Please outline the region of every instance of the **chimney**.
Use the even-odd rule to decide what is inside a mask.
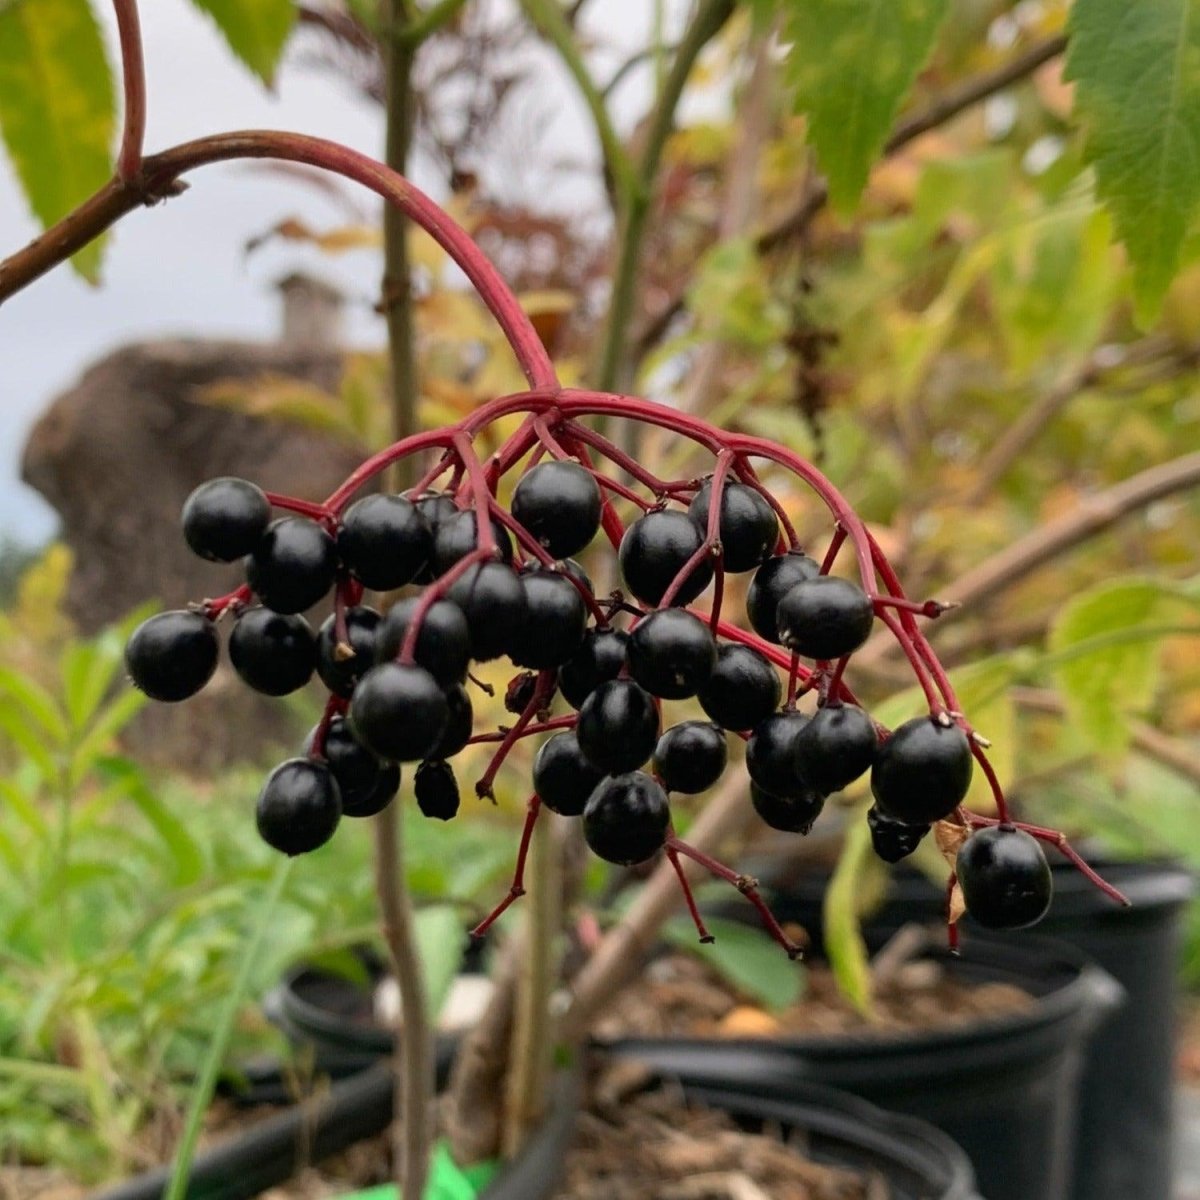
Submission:
[[[342,316],[344,296],[338,289],[320,279],[300,273],[292,273],[278,281],[276,286],[282,298],[282,320],[281,343],[286,346],[311,352],[332,351],[340,347],[342,340]]]

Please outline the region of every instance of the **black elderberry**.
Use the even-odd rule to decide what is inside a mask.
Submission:
[[[652,697],[634,681],[617,679],[603,683],[591,693],[580,708],[576,734],[581,748],[588,759],[600,770],[613,775],[635,770],[651,757],[658,739],[660,724],[659,714]]]
[[[265,608],[254,608],[242,613],[234,626],[229,639],[230,660],[239,677],[254,690],[270,696],[283,696],[303,687],[312,676],[316,663],[316,640],[312,628],[304,617],[295,614],[284,615]]]
[[[381,619],[380,614],[370,606],[358,605],[345,610],[346,641],[339,641],[336,625],[336,616],[331,614],[321,626],[317,640],[317,672],[327,688],[336,695],[349,699],[358,682],[375,662],[377,632]]]
[[[298,517],[285,517],[270,524],[246,559],[247,582],[266,607],[285,614],[301,612],[318,603],[333,587],[337,565],[336,544],[326,531],[313,521]]]
[[[432,582],[435,577],[434,567],[432,559],[432,544],[436,539],[437,531],[442,523],[454,517],[461,511],[450,494],[438,492],[424,494],[416,500],[415,506],[430,528],[431,538],[431,549],[429,559],[417,572],[412,582],[423,585]]]
[[[356,818],[370,817],[385,809],[397,793],[400,783],[400,769],[396,764],[383,761],[358,741],[348,720],[340,716],[332,718],[326,731],[321,754],[338,785],[344,816]],[[315,729],[307,741],[307,753],[314,754]]]
[[[425,761],[419,766],[414,776],[414,791],[419,810],[428,818],[448,821],[457,814],[460,804],[459,788],[451,765],[444,761]]]
[[[759,817],[770,827],[782,832],[807,835],[822,811],[825,803],[825,796],[816,790],[800,787],[787,796],[779,796],[766,792],[752,781],[750,791],[752,804]]]
[[[524,597],[526,614],[520,630],[509,648],[510,657],[515,665],[541,670],[556,667],[566,662],[581,647],[587,626],[587,607],[577,587],[561,573],[541,569],[523,573],[519,578]]]
[[[631,524],[622,539],[618,553],[622,576],[629,590],[640,600],[651,605],[658,605],[675,578],[703,543],[703,536],[685,512],[663,510],[648,513]],[[690,571],[673,600],[674,605],[686,605],[699,596],[713,576],[712,557],[706,557]]]
[[[478,547],[476,516],[474,510],[464,510],[439,522],[434,533],[432,563],[435,575],[439,577]],[[513,555],[512,540],[507,530],[493,517],[491,523],[499,559],[505,563],[511,563]]]
[[[734,730],[751,729],[772,714],[779,706],[782,696],[782,685],[778,672],[765,656],[751,647],[739,644],[725,644],[718,648],[716,663],[710,676],[700,687],[698,693],[699,702],[705,713],[720,726]]]
[[[363,744],[383,758],[400,762],[423,760],[435,748],[449,720],[449,707],[445,696],[432,675],[419,666],[387,663],[368,670],[355,690],[349,711],[355,734]]]
[[[619,865],[631,865],[647,860],[664,845],[670,824],[670,810],[666,793],[654,779],[642,772],[636,771],[603,779],[588,799],[583,815],[584,836],[590,849],[600,858]]]
[[[843,789],[871,767],[878,747],[878,738],[873,721],[865,711],[853,704],[820,707],[797,737],[795,765],[798,775],[817,790],[827,794]]]
[[[183,533],[190,548],[200,557],[210,561],[233,562],[252,551],[266,529],[271,517],[271,506],[265,494],[257,485],[239,478],[224,477],[208,481],[195,489],[185,501],[182,512]]]
[[[914,825],[928,824],[948,817],[967,795],[973,769],[970,745],[964,732],[956,725],[945,726],[929,715],[903,723],[879,746],[871,774],[872,793],[879,810],[892,819]]]
[[[539,749],[534,761],[532,774],[534,790],[546,807],[563,816],[574,817],[582,813],[589,797],[602,780],[603,774],[584,756],[574,731],[564,731],[549,738]]]
[[[433,545],[433,533],[429,523],[416,505],[401,495],[367,495],[346,509],[337,538],[337,550],[343,563],[353,576],[368,588],[382,591],[400,587],[410,582],[431,557]]]
[[[257,801],[256,817],[259,834],[269,845],[287,855],[294,856],[312,851],[329,841],[336,829],[342,813],[342,803],[337,783],[327,765],[304,758],[293,758],[277,766],[268,777]]]
[[[792,795],[805,785],[795,771],[795,749],[797,738],[808,722],[808,718],[797,711],[784,711],[771,715],[755,726],[746,748],[746,766],[751,779],[766,792],[780,797]]]
[[[565,461],[551,461],[538,464],[521,477],[513,492],[511,509],[513,515],[555,559],[563,559],[584,549],[594,538],[600,526],[602,498],[599,485],[590,473],[579,464]]]
[[[628,650],[629,674],[652,695],[667,699],[683,699],[695,694],[711,675],[717,656],[716,643],[706,623],[694,615],[681,609],[667,609],[654,612],[640,620],[630,635]]]
[[[755,488],[739,483],[726,482],[723,488],[719,521],[719,533],[725,570],[734,573],[748,571],[757,567],[775,547],[779,534],[777,516],[768,501]],[[689,505],[689,515],[704,536],[707,532],[712,490],[712,481],[707,479]]]
[[[450,587],[449,598],[461,608],[466,618],[470,634],[472,658],[482,661],[490,660],[508,652],[521,635],[526,616],[525,592],[513,570],[501,562],[486,562],[471,568]]]
[[[970,835],[958,850],[956,872],[968,913],[982,926],[993,929],[1021,929],[1036,924],[1049,910],[1053,893],[1052,873],[1040,845],[1029,833],[1011,826],[1001,825],[980,829]]]
[[[442,687],[447,688],[462,682],[466,678],[471,654],[471,636],[466,616],[458,605],[448,600],[437,600],[426,609],[414,646],[414,661],[431,673]],[[376,661],[380,663],[398,658],[421,597],[411,597],[397,603],[391,608],[378,628],[376,638]]]
[[[166,702],[182,701],[198,692],[214,674],[219,654],[219,641],[214,623],[200,614],[182,610],[159,613],[141,623],[129,638],[124,655],[126,669],[134,685],[153,699]]]
[[[588,631],[579,649],[559,670],[559,689],[565,700],[577,710],[592,692],[602,683],[616,678],[625,665],[629,635],[623,631],[607,628]]]
[[[843,578],[819,575],[794,585],[780,600],[776,612],[779,640],[793,652],[817,660],[837,659],[858,649],[869,637],[874,619],[874,608],[870,597],[857,585]]]
[[[669,791],[696,794],[707,790],[719,780],[727,763],[728,750],[724,731],[710,722],[686,721],[667,729],[657,743],[653,758],[653,769]]]
[[[874,853],[885,862],[895,864],[912,854],[932,827],[928,824],[910,825],[887,816],[877,808],[873,804],[866,814]]]
[[[747,593],[747,612],[752,627],[759,636],[772,643],[779,643],[777,612],[779,601],[796,584],[819,575],[820,567],[816,561],[800,551],[793,550],[785,554],[768,558],[756,572]]]
[[[446,760],[456,755],[465,747],[471,736],[473,728],[473,708],[468,692],[463,685],[456,685],[445,692],[445,697],[449,714],[443,732],[427,757],[436,760]]]

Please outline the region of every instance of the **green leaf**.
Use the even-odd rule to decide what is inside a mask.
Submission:
[[[115,102],[113,82],[100,31],[87,0],[12,0],[0,8],[0,130],[32,210],[43,224],[49,226],[100,188],[110,176]],[[98,238],[73,257],[73,266],[90,282],[97,282],[103,246]]]
[[[1085,154],[1096,167],[1098,192],[1111,209],[1118,234],[1132,259],[1138,320],[1147,325],[1158,312],[1167,287],[1177,269],[1185,235],[1200,206],[1200,0],[1077,0],[1072,9],[1066,75],[1077,83],[1077,109],[1087,127]]]
[[[0,667],[0,693],[5,693],[15,701],[29,718],[37,722],[55,744],[62,744],[66,739],[68,731],[65,719],[54,697],[32,678],[8,667]]]
[[[873,855],[864,805],[848,814],[847,832],[838,862],[825,894],[823,905],[823,928],[829,961],[840,990],[859,1012],[869,1017],[872,1009],[870,964],[861,926],[861,915],[878,889],[872,877],[882,875],[882,863]]]
[[[295,19],[296,10],[292,0],[194,0],[194,4],[213,19],[236,56],[269,86],[273,83],[274,74]]]
[[[437,905],[419,910],[415,918],[417,941],[425,974],[427,1007],[431,1014],[438,1014],[445,1002],[452,984],[461,967],[465,946],[461,916],[455,908],[449,905]]]
[[[796,1003],[804,991],[804,972],[800,965],[789,960],[770,937],[760,930],[733,921],[706,918],[706,924],[716,940],[710,944],[700,944],[694,924],[687,917],[668,921],[661,931],[665,940],[706,962],[721,975],[740,993],[769,1009],[782,1010]]]
[[[36,768],[46,782],[54,780],[58,774],[58,767],[54,751],[43,739],[31,724],[24,709],[9,699],[0,697],[0,732],[6,733],[13,742]]]
[[[797,109],[808,116],[808,139],[816,149],[834,207],[844,212],[853,208],[866,182],[871,164],[882,149],[898,109],[929,54],[948,6],[948,0],[807,0],[790,6],[785,35],[792,44],[786,75],[795,89]]]

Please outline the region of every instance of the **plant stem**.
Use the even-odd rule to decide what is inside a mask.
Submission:
[[[425,12],[410,20],[406,27],[396,31],[393,35],[392,41],[413,50],[447,25],[465,5],[466,0],[440,0]]]
[[[140,175],[147,113],[147,100],[140,21],[136,0],[113,0],[118,27],[123,73],[124,114],[122,139],[117,162],[117,176],[126,183],[135,183]]]
[[[267,893],[258,904],[258,918],[250,939],[243,952],[235,981],[214,1023],[211,1038],[200,1073],[193,1086],[183,1132],[175,1155],[170,1182],[164,1192],[162,1200],[183,1200],[187,1192],[188,1178],[205,1114],[210,1103],[226,1053],[238,1012],[247,996],[252,975],[258,963],[262,947],[293,865],[294,859],[283,859],[277,863]]]

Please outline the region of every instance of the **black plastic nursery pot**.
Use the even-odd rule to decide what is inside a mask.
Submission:
[[[893,1112],[917,1117],[937,1127],[967,1152],[986,1200],[1065,1200],[1070,1189],[1077,1087],[1088,1035],[1120,1001],[1120,987],[1105,973],[1071,950],[1030,938],[1019,946],[974,939],[957,959],[941,947],[925,952],[965,983],[1001,982],[1015,985],[1036,997],[1033,1009],[939,1030],[881,1036],[855,1035],[736,1040],[624,1038],[608,1046],[613,1052],[638,1058],[654,1068],[701,1085],[772,1100],[788,1101],[814,1082],[845,1091]]]
[[[1034,933],[1070,944],[1104,969],[1125,991],[1127,1001],[1102,1019],[1087,1048],[1081,1081],[1072,1196],[1074,1200],[1161,1200],[1170,1195],[1172,1175],[1173,1074],[1176,1028],[1177,971],[1185,908],[1194,891],[1194,876],[1175,862],[1109,862],[1093,858],[1092,865],[1132,900],[1128,910],[1112,904],[1067,862],[1054,865],[1055,896],[1050,912]],[[912,870],[895,871],[886,904],[871,920],[872,929],[886,933],[908,923],[941,920],[944,896],[923,876]],[[812,872],[772,889],[771,905],[781,919],[802,924],[819,945],[822,901],[829,876]],[[1019,947],[1029,935],[1017,932],[1002,938]],[[969,918],[963,924],[965,938],[973,938]]]

